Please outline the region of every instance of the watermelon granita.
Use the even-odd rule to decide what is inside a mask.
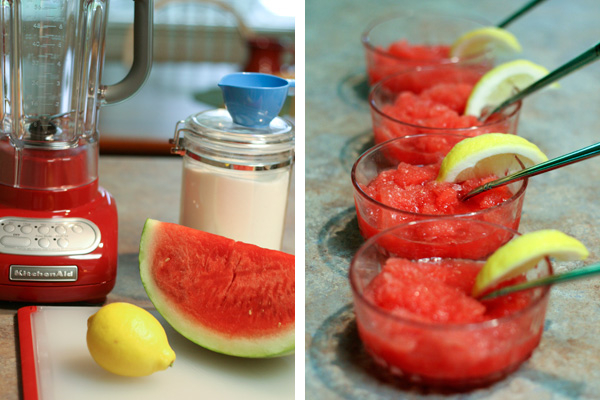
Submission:
[[[392,138],[423,133],[448,133],[466,136],[476,136],[484,133],[497,132],[516,134],[520,107],[520,103],[511,106],[484,122],[480,121],[474,116],[464,115],[467,102],[474,86],[486,70],[476,67],[436,66],[412,69],[387,77],[374,86],[369,97],[375,143],[381,143]]]
[[[460,388],[491,383],[513,371],[530,356],[541,340],[549,290],[525,291],[489,300],[480,301],[470,296],[477,274],[484,262],[464,259],[439,259],[411,260],[393,257],[387,259],[378,271],[370,271],[364,259],[354,260],[350,271],[358,330],[365,348],[375,361],[394,374],[423,384]],[[524,281],[523,275],[502,284],[508,285]],[[545,264],[542,268],[548,273],[549,267]]]
[[[293,353],[295,344],[295,261],[294,255],[249,244],[179,225],[148,219],[145,224],[140,243],[139,263],[141,279],[148,296],[158,311],[172,327],[185,337],[205,348],[221,353],[240,357],[260,358],[281,356]]]
[[[480,53],[461,57],[451,55],[451,45],[461,36],[467,32],[482,28],[489,24],[468,19],[463,16],[448,15],[425,12],[407,11],[401,13],[391,13],[372,23],[360,37],[365,50],[367,75],[369,83],[373,85],[383,78],[392,74],[409,68],[432,65],[477,65],[489,68],[493,65],[495,56],[493,49],[487,48]]]
[[[382,79],[404,69],[450,62],[449,54],[450,50],[450,45],[436,45],[414,44],[409,43],[406,39],[401,39],[393,42],[386,46],[378,46],[367,52],[367,63],[368,67],[367,72],[369,83],[372,86]]]
[[[459,195],[467,193],[473,189],[497,178],[493,175],[483,178],[473,178],[460,183],[440,182],[436,180],[440,167],[440,163],[421,166],[401,162],[394,170],[383,171],[363,189],[366,195],[378,202],[393,208],[420,214],[441,215],[467,214],[498,205],[511,198],[513,194],[509,188],[505,186],[497,187],[482,193],[465,201],[461,201]]]
[[[395,159],[398,142],[410,142],[415,138],[405,137],[392,140],[371,148],[358,159],[352,170],[355,204],[359,229],[363,238],[368,238],[388,228],[402,223],[433,218],[461,217],[471,220],[483,220],[514,229],[518,229],[527,180],[520,181],[513,185],[502,186],[484,192],[465,201],[461,200],[461,196],[478,186],[497,178],[494,174],[483,178],[473,178],[460,183],[440,182],[436,181],[443,156],[429,164],[419,165]],[[462,244],[471,227],[441,229],[437,232],[413,232],[418,236],[434,236],[444,243],[439,245],[447,250],[444,256],[451,257],[456,256],[455,252],[467,248],[473,252],[485,252],[496,247],[501,238],[493,235],[482,235],[481,242]],[[437,143],[449,135],[426,134],[416,138],[426,143],[431,140]],[[404,242],[396,237],[388,246],[403,246]],[[409,247],[417,253],[420,249],[417,243]]]

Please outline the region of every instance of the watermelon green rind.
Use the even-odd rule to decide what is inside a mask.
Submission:
[[[185,231],[192,236],[178,235],[170,237],[164,232],[181,226],[148,219],[144,226],[140,243],[139,262],[141,280],[148,295],[157,310],[172,327],[185,337],[201,346],[216,352],[240,357],[255,358],[276,357],[295,353],[295,325],[294,318],[288,314],[293,312],[293,282],[286,282],[285,277],[279,278],[282,264],[291,265],[292,270],[282,271],[293,276],[293,256],[228,239],[200,231]],[[217,291],[214,297],[219,301],[243,305],[252,304],[267,314],[273,310],[277,311],[280,301],[288,304],[286,311],[288,315],[282,315],[283,322],[263,329],[262,325],[253,329],[251,316],[237,310],[225,311],[220,318],[222,325],[217,321],[217,326],[211,326],[211,321],[200,321],[195,314],[193,301],[186,301],[188,296],[184,295],[175,302],[173,288],[165,288],[163,280],[156,280],[162,260],[154,260],[160,248],[169,247],[157,242],[171,241],[175,250],[164,258],[164,262],[168,262],[171,257],[175,260],[181,253],[193,248],[201,242],[212,241],[216,243],[205,250],[212,258],[200,259],[193,268],[211,267],[215,264],[234,266],[232,271],[225,269],[207,277],[207,281],[212,282],[211,287],[201,287],[203,280],[193,283],[199,292],[209,290],[223,282],[229,283],[228,289],[234,290],[233,286],[251,275],[250,284],[256,279],[253,290],[241,286],[241,294],[248,292],[246,297],[238,301],[235,294],[228,297],[228,292]],[[246,271],[258,264],[264,270],[259,277],[254,278],[255,271]],[[206,304],[207,311],[197,311],[210,313],[214,307],[207,303],[213,300],[212,295]],[[269,303],[265,305],[256,305],[258,295],[259,302],[269,298]],[[269,295],[274,293],[277,295],[272,304]],[[229,322],[238,328],[227,330]],[[292,310],[288,307],[291,299]],[[239,258],[233,260],[234,255]]]

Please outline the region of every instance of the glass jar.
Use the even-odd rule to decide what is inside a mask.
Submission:
[[[235,124],[226,109],[216,109],[198,113],[178,122],[176,127],[173,152],[183,155],[183,166],[180,211],[180,224],[261,247],[280,250],[282,243],[290,181],[294,160],[294,128],[292,123],[277,116],[266,128],[253,128]]]

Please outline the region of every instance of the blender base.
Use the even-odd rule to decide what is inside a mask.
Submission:
[[[48,287],[32,286],[0,285],[0,300],[4,301],[24,303],[77,303],[82,302],[86,303],[99,304],[103,303],[106,299],[107,295],[113,288],[115,284],[115,280],[96,285],[64,286],[46,286]]]
[[[14,207],[13,202],[4,200],[18,197],[7,195],[4,190],[0,191],[0,301],[30,302],[39,303],[102,302],[115,285],[118,257],[118,222],[116,205],[113,197],[95,181],[67,194],[76,202],[65,201],[66,192],[45,193],[40,197],[36,192],[19,189],[19,204],[29,208]],[[34,206],[37,204],[53,205],[56,210]],[[81,203],[82,199],[89,200]]]

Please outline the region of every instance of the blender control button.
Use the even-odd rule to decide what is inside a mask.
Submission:
[[[25,234],[28,234],[32,232],[33,231],[33,227],[30,225],[25,225],[21,227],[21,232]]]
[[[74,225],[72,228],[72,229],[74,233],[78,233],[78,234],[83,232],[83,228],[79,225]]]
[[[8,224],[3,227],[4,231],[9,233],[13,232],[16,228],[16,226],[12,224]]]
[[[48,226],[43,225],[38,228],[38,232],[41,234],[45,234],[49,233],[50,229]]]
[[[61,234],[65,234],[66,232],[66,228],[64,226],[60,225],[55,228],[56,233]]]
[[[50,241],[46,238],[42,238],[38,240],[38,245],[43,248],[48,248],[50,244]]]
[[[7,247],[26,247],[30,245],[31,241],[28,237],[23,237],[3,236],[0,240],[1,244]]]
[[[68,240],[63,238],[59,238],[57,241],[58,246],[62,248],[66,248],[68,245]]]

